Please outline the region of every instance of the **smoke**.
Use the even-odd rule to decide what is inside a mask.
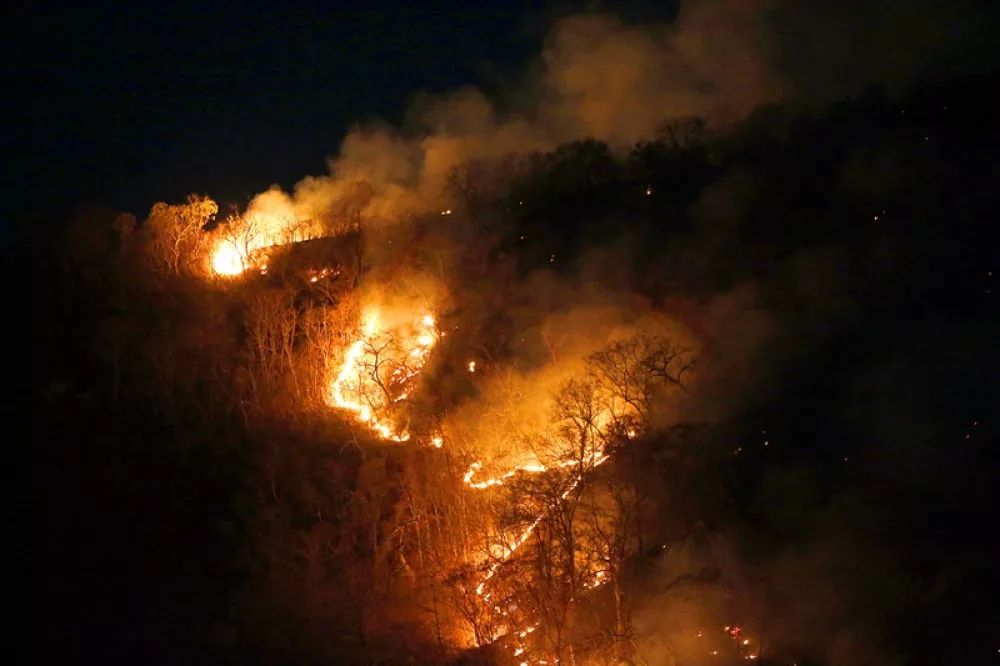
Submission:
[[[614,148],[624,148],[640,140],[655,138],[666,120],[697,115],[722,128],[738,121],[759,105],[780,100],[783,88],[770,67],[771,43],[763,18],[767,3],[729,1],[686,4],[675,24],[630,25],[609,14],[570,15],[556,22],[545,41],[536,73],[509,97],[520,102],[503,107],[473,87],[417,100],[403,128],[378,124],[357,125],[350,130],[324,176],[307,177],[297,184],[290,199],[299,219],[323,219],[336,228],[348,209],[354,209],[363,224],[383,225],[446,207],[449,174],[460,164],[552,149],[566,142],[587,138],[605,141]]]
[[[810,104],[856,93],[875,82],[898,91],[916,77],[930,73],[989,66],[997,60],[976,29],[984,22],[996,22],[997,16],[971,3],[908,2],[904,12],[893,1],[799,3],[776,0],[702,0],[684,3],[674,23],[630,24],[607,12],[567,16],[553,23],[531,75],[515,90],[505,91],[499,101],[472,87],[443,94],[419,96],[401,128],[379,123],[357,124],[347,133],[326,175],[306,177],[295,186],[291,198],[298,219],[321,220],[333,234],[352,225],[381,226],[450,207],[447,188],[452,171],[459,165],[552,149],[567,142],[588,138],[603,141],[616,150],[659,135],[666,120],[700,116],[718,131],[733,126],[761,106],[779,103]]]
[[[744,552],[747,535],[730,532],[671,544],[662,556],[657,559],[636,596],[634,617],[638,650],[644,662],[653,665],[736,663],[741,655],[760,655],[763,662],[775,654],[798,655],[799,663],[824,663],[838,666],[906,663],[897,649],[887,643],[882,628],[886,614],[898,612],[911,581],[895,572],[897,563],[887,549],[869,546],[861,550],[852,545],[859,536],[843,528],[826,527],[830,531],[805,546],[785,550],[766,562],[755,562]],[[865,606],[857,603],[856,590],[844,590],[844,566],[872,579]],[[735,642],[727,629],[737,626],[741,630]]]
[[[685,4],[675,25],[630,26],[611,16],[574,16],[558,23],[549,38],[542,56],[545,71],[541,114],[547,126],[561,128],[563,141],[587,137],[605,141],[614,146],[624,146],[655,135],[665,119],[692,116],[701,116],[720,127],[744,118],[754,107],[781,99],[781,86],[770,65],[770,39],[763,19],[768,3],[758,1],[728,1]]]
[[[487,319],[500,315],[506,319],[502,334],[494,328],[483,329],[475,324],[480,313],[467,313],[456,321],[457,335],[443,344],[444,363],[458,369],[457,375],[470,383],[470,390],[457,396],[455,406],[446,412],[444,429],[451,444],[476,456],[508,465],[522,464],[534,460],[532,448],[554,432],[553,414],[556,397],[565,382],[587,376],[587,358],[613,342],[640,334],[663,337],[695,356],[700,352],[698,340],[681,320],[654,309],[647,299],[622,291],[606,290],[579,276],[561,277],[550,271],[540,271],[522,280],[492,286],[497,301],[491,304]],[[499,337],[507,339],[501,349],[494,351],[485,346]],[[469,360],[477,362],[475,374],[466,373]]]
[[[606,142],[615,152],[660,135],[665,123],[674,118],[700,116],[719,128],[738,122],[758,106],[782,99],[782,85],[770,66],[772,43],[765,21],[766,1],[687,3],[673,24],[634,25],[606,13],[574,15],[557,20],[546,38],[536,67],[517,91],[509,92],[500,103],[474,87],[416,99],[402,128],[379,123],[357,125],[348,132],[337,155],[329,160],[329,174],[304,178],[288,196],[274,187],[251,201],[250,212],[277,209],[326,228],[332,233],[357,225],[366,230],[365,253],[369,266],[386,265],[408,241],[401,222],[451,209],[450,180],[457,166],[473,163],[485,164],[488,172],[508,157],[550,151],[564,143],[587,138]],[[633,302],[625,289],[596,294],[537,276],[522,288],[530,303],[506,308],[525,343],[507,359],[526,391],[522,404],[536,405],[539,418],[546,417],[557,384],[580,371],[585,358],[612,340],[640,331],[659,333],[693,342],[694,338],[680,322],[651,321],[652,304]],[[487,387],[480,402],[467,409],[497,411],[488,397],[507,394]],[[372,291],[379,291],[388,278],[378,269],[365,278]],[[614,262],[627,267],[628,258],[619,256]],[[538,313],[554,313],[540,320]]]
[[[771,45],[764,20],[765,2],[697,2],[685,7],[673,24],[633,25],[610,14],[579,14],[556,21],[546,38],[535,69],[519,88],[498,101],[473,87],[416,99],[402,128],[378,123],[353,126],[329,164],[329,174],[304,178],[288,196],[273,188],[251,202],[251,212],[279,202],[301,219],[315,220],[332,231],[357,225],[365,230],[365,256],[373,271],[366,276],[367,290],[378,293],[394,280],[389,267],[401,260],[400,253],[416,245],[409,220],[453,209],[452,180],[456,166],[482,164],[487,172],[499,169],[509,157],[550,151],[567,142],[597,138],[616,152],[661,135],[664,124],[673,118],[698,116],[721,128],[739,121],[759,105],[780,100],[783,90],[769,66]],[[519,337],[475,398],[450,418],[457,424],[464,414],[506,414],[513,394],[520,405],[516,420],[543,423],[550,415],[552,397],[560,383],[582,371],[586,357],[613,341],[639,332],[664,335],[696,353],[696,338],[682,322],[654,314],[653,305],[629,294],[624,284],[597,291],[586,275],[570,284],[541,272],[518,284],[501,309]],[[449,259],[439,269],[451,273],[463,236],[484,240],[458,226],[478,223],[460,214],[435,223]],[[489,437],[465,436],[494,443],[511,439],[491,433]],[[613,262],[627,267],[628,257],[618,256]],[[454,365],[463,369],[466,361],[456,357]],[[425,261],[416,271],[430,271]],[[418,244],[428,246],[426,235]]]
[[[285,242],[283,237],[287,232],[295,227],[296,221],[300,218],[294,201],[284,192],[279,188],[275,186],[256,196],[251,202],[243,216],[253,228],[255,232],[268,240],[264,244],[270,245]]]
[[[402,128],[376,122],[352,126],[324,175],[307,177],[296,184],[287,202],[298,220],[314,220],[332,234],[360,226],[371,228],[399,223],[419,215],[450,209],[448,180],[456,167],[474,162],[492,164],[508,156],[549,151],[562,144],[586,138],[606,142],[614,151],[660,135],[667,120],[700,116],[718,131],[733,126],[759,107],[775,103],[811,104],[858,92],[874,82],[899,89],[920,73],[994,63],[974,29],[984,19],[996,19],[972,3],[909,2],[904,12],[893,1],[797,3],[779,0],[699,0],[684,3],[673,23],[629,24],[609,12],[569,15],[553,23],[532,73],[514,90],[507,90],[497,100],[472,87],[438,95],[421,95],[413,102]],[[274,187],[260,196],[275,199]]]
[[[771,20],[780,48],[775,65],[795,97],[802,101],[823,103],[860,92],[869,86],[877,85],[893,93],[901,93],[916,78],[946,75],[951,72],[988,71],[1000,62],[997,51],[990,42],[1000,24],[1000,12],[995,4],[964,0],[949,2],[918,0],[903,2],[892,0],[822,0],[808,3],[783,2],[772,11]]]

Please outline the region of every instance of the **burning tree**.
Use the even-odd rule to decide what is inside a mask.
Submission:
[[[331,384],[330,395],[334,406],[354,412],[359,420],[367,425],[381,437],[398,441],[407,441],[410,435],[406,430],[394,427],[392,413],[399,404],[406,401],[413,389],[412,380],[419,374],[430,350],[437,341],[437,333],[434,316],[428,313],[422,315],[415,321],[388,328],[384,327],[378,309],[370,309],[364,313],[361,335],[346,351],[343,365]]]
[[[659,337],[639,335],[612,343],[588,358],[585,374],[562,384],[554,395],[550,430],[532,434],[524,444],[532,450],[537,462],[518,466],[490,479],[476,478],[481,463],[475,462],[463,478],[468,486],[481,490],[497,489],[499,501],[493,505],[492,530],[481,581],[475,590],[486,610],[467,614],[478,636],[483,626],[491,627],[497,638],[505,636],[515,657],[535,652],[562,663],[573,663],[581,650],[625,659],[631,654],[632,631],[620,577],[626,561],[641,550],[639,522],[641,498],[624,483],[598,470],[619,450],[650,427],[649,417],[672,390],[683,387],[683,376],[694,366],[690,353]],[[610,632],[597,604],[587,603],[610,580],[613,603]]]
[[[143,231],[147,234],[151,260],[160,270],[175,275],[185,272],[195,273],[200,272],[209,246],[209,238],[204,229],[214,218],[218,211],[218,205],[210,198],[197,195],[189,195],[186,204],[170,205],[160,202],[153,206],[143,226]]]

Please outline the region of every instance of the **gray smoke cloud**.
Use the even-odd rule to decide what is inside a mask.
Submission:
[[[722,131],[763,105],[778,103],[812,104],[855,93],[876,82],[898,90],[919,74],[989,66],[997,60],[981,36],[983,21],[997,24],[997,14],[971,2],[940,3],[929,0],[901,3],[890,0],[804,3],[775,0],[700,0],[684,3],[673,23],[627,23],[610,12],[569,15],[553,22],[531,76],[507,96],[520,101],[510,109],[500,106],[474,86],[439,95],[421,96],[411,108],[403,128],[370,122],[352,127],[329,164],[329,174],[303,178],[292,191],[292,208],[297,219],[324,220],[332,230],[342,228],[345,217],[371,226],[394,222],[447,207],[446,186],[454,168],[467,162],[491,162],[510,155],[550,150],[562,143],[587,138],[605,141],[615,150],[658,135],[667,120],[696,115]]]
[[[453,168],[466,162],[496,160],[508,155],[550,150],[563,143],[584,138],[598,139],[620,149],[641,140],[655,138],[666,120],[699,115],[720,128],[739,121],[759,105],[781,100],[784,88],[772,68],[774,42],[765,21],[768,2],[719,0],[687,4],[673,24],[631,25],[608,13],[572,15],[558,20],[545,39],[535,76],[523,83],[517,110],[502,112],[480,89],[466,88],[442,95],[423,97],[411,111],[405,128],[378,124],[357,125],[348,132],[337,155],[329,160],[329,174],[304,178],[291,193],[295,215],[300,219],[332,218],[352,209],[367,224],[395,222],[447,206],[445,188]]]

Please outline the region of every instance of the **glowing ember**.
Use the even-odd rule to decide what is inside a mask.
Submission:
[[[744,628],[737,626],[727,626],[722,628],[737,645],[737,649],[742,659],[749,661],[753,661],[759,658],[759,650],[754,650],[751,638],[746,637]]]

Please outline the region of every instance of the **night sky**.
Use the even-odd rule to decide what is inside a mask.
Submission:
[[[218,199],[244,201],[273,182],[290,185],[307,173],[320,173],[352,122],[374,118],[399,121],[410,98],[421,91],[438,92],[469,84],[492,85],[518,75],[537,49],[553,10],[532,2],[350,3],[141,2],[34,3],[15,11],[12,76],[7,97],[16,114],[4,153],[12,163],[5,185],[18,195],[13,203],[20,212],[47,213],[85,202],[101,202],[143,215],[153,200],[175,200],[190,192],[209,192]],[[571,3],[561,3],[559,11],[573,10]]]
[[[178,199],[191,192],[208,193],[220,200],[244,203],[274,182],[288,187],[307,174],[321,174],[353,123],[381,120],[398,126],[415,96],[474,85],[500,98],[531,75],[546,34],[558,18],[589,9],[612,12],[630,24],[669,23],[678,15],[676,0],[622,0],[600,3],[543,1],[405,3],[265,2],[138,2],[31,2],[8,8],[4,81],[9,118],[3,140],[5,202],[17,219],[36,221],[82,205],[102,204],[144,215],[153,201]],[[998,15],[981,11],[988,3],[958,2],[957,20],[924,1],[917,9],[889,0],[871,5],[854,0],[843,3],[824,2],[815,11],[790,9],[795,3],[775,3],[773,60],[795,95],[826,100],[868,81],[909,80],[915,65],[979,69],[985,49],[995,62],[988,35]],[[929,48],[942,38],[961,45],[942,60]]]

